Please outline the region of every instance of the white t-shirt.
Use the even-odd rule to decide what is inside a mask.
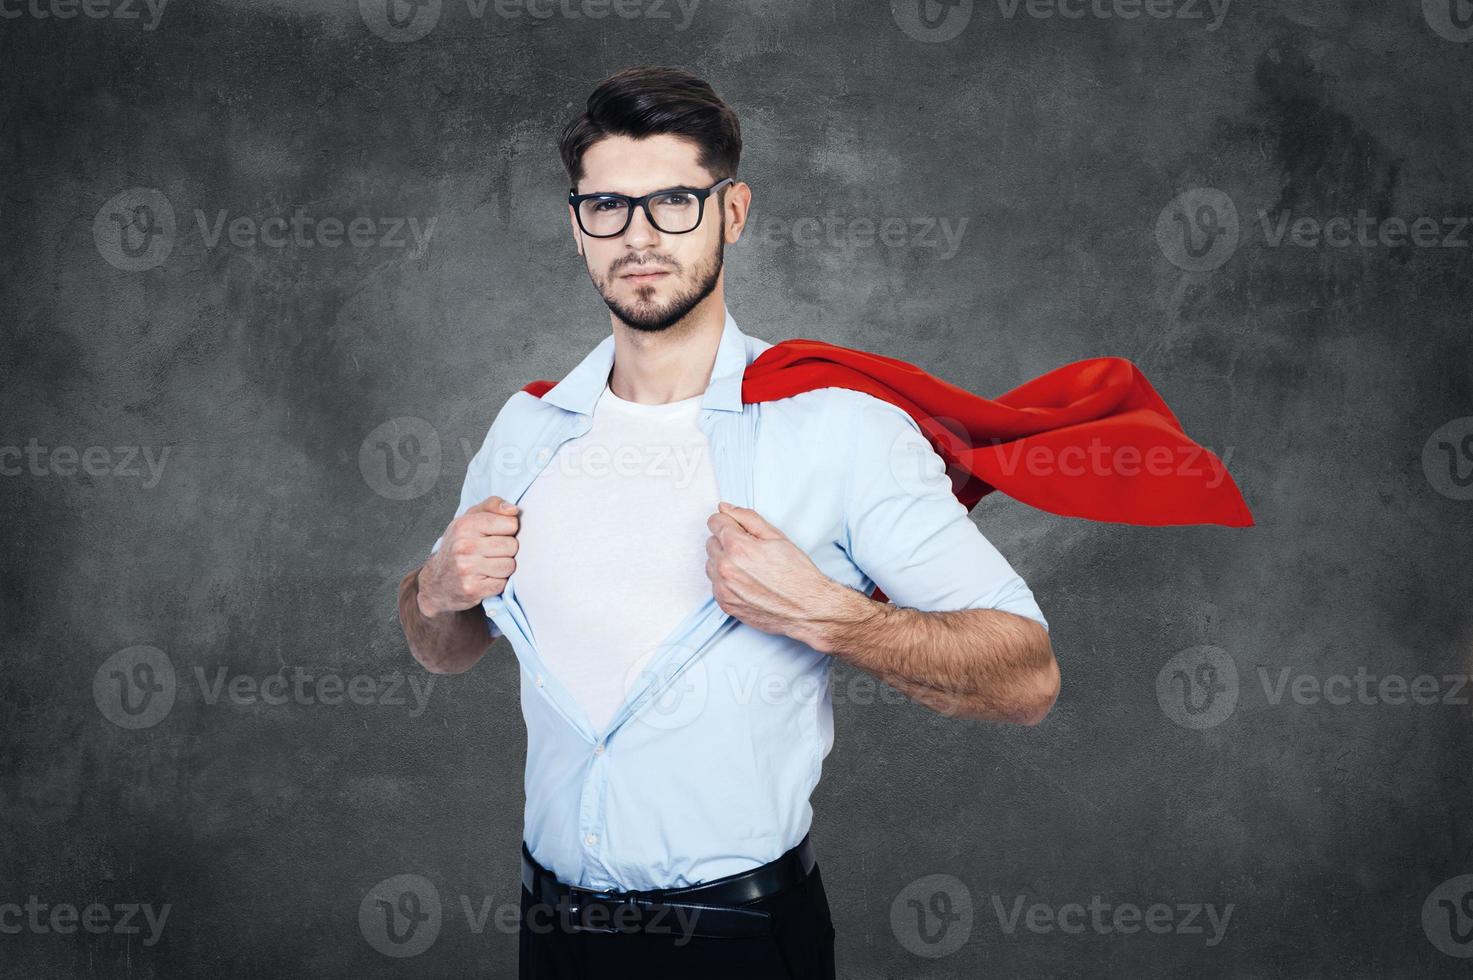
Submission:
[[[718,494],[706,437],[698,424],[702,395],[655,406],[620,399],[605,383],[587,433],[564,442],[521,498],[515,592],[544,663],[583,708],[596,732],[602,732],[666,637],[712,594],[705,570],[708,517],[717,510]]]

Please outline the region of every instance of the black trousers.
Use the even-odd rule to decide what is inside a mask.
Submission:
[[[818,864],[802,883],[744,906],[771,913],[772,934],[745,939],[682,935],[678,929],[666,932],[566,932],[556,907],[538,901],[525,888],[521,889],[521,922],[519,938],[519,980],[621,980],[625,977],[654,980],[835,980],[834,931]]]

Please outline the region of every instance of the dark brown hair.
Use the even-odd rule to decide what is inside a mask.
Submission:
[[[603,137],[621,135],[637,139],[656,134],[668,134],[689,139],[699,147],[698,164],[713,174],[713,180],[736,176],[741,150],[740,127],[735,113],[719,98],[708,83],[685,70],[673,67],[641,66],[622,69],[602,81],[589,96],[585,112],[565,125],[558,148],[574,188],[583,175],[582,158],[585,151]]]

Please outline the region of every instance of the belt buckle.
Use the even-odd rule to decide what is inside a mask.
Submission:
[[[627,904],[638,906],[633,898],[621,898],[617,893],[601,890],[589,889],[572,884],[569,888],[569,927],[571,932],[585,932],[614,933],[619,931],[612,923],[606,926],[587,925],[583,920],[586,903],[598,903],[609,909],[612,918],[613,910]]]

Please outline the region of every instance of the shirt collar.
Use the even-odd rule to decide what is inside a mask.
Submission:
[[[742,381],[748,362],[748,338],[740,329],[729,310],[725,310],[725,320],[709,383],[700,404],[703,409],[740,412],[742,408],[741,393]],[[543,394],[541,400],[577,414],[591,415],[595,404],[608,380],[614,357],[614,337],[612,332],[594,348],[559,382]]]

